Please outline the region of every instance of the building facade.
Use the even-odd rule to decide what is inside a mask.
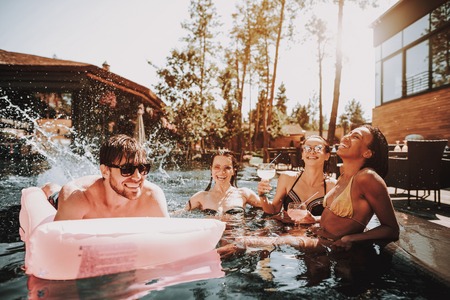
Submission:
[[[450,0],[401,0],[373,23],[376,66],[376,90],[375,94],[376,102],[373,111],[372,124],[380,128],[384,133],[389,143],[393,143],[397,140],[404,140],[407,135],[414,134],[422,135],[426,139],[443,138],[450,139]]]
[[[167,123],[163,116],[164,102],[160,99],[149,89],[136,83],[111,72],[106,62],[100,67],[84,63],[62,60],[0,50],[0,128],[21,130],[23,126],[31,134],[37,125],[54,136],[69,139],[81,138],[85,140],[94,140],[99,143],[112,134],[122,133],[133,136],[135,130],[138,110],[142,105],[145,111],[142,115],[147,135],[151,132],[153,126],[161,125],[167,127]]]

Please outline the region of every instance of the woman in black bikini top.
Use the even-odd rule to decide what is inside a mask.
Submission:
[[[295,185],[296,185],[303,173],[304,172],[301,172],[295,181],[291,188],[287,194],[283,199],[283,209],[287,212],[289,203],[294,202],[303,202],[302,200],[297,194],[294,190]],[[309,199],[307,204],[306,202],[307,208],[307,210],[310,211],[313,216],[320,216],[324,210],[323,203],[324,196],[321,196],[314,199],[310,200]],[[326,195],[327,191],[327,183],[326,178],[324,175],[323,184],[324,189],[323,194]]]
[[[313,217],[321,214],[322,208],[321,203],[326,192],[334,187],[335,183],[335,179],[327,176],[328,160],[330,157],[330,148],[326,140],[319,136],[315,135],[306,138],[301,146],[302,159],[305,163],[305,167],[300,174],[292,174],[287,173],[279,176],[275,195],[272,201],[268,200],[266,193],[271,190],[270,181],[261,180],[258,186],[258,192],[261,197],[264,211],[269,214],[278,214],[282,209],[287,210],[288,202],[302,202],[307,201],[308,209],[313,216],[306,216],[312,221]],[[311,201],[308,199],[316,195],[323,195]],[[293,190],[296,187],[297,192]]]

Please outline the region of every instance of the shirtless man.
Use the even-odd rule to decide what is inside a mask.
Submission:
[[[238,166],[237,160],[231,152],[227,151],[219,151],[212,157],[211,166],[211,180],[205,191],[201,191],[192,196],[186,205],[185,210],[199,209],[211,213],[228,214],[243,213],[247,204],[257,207],[261,207],[262,203],[258,195],[249,188],[238,188],[236,182]],[[214,186],[211,185],[214,180]]]
[[[57,213],[54,220],[67,220],[101,218],[120,217],[169,217],[165,195],[160,187],[146,180],[146,176],[150,170],[150,166],[147,162],[145,149],[133,138],[123,135],[117,135],[110,138],[100,149],[100,166],[101,176],[86,176],[72,181],[63,186],[59,194]],[[47,185],[42,189],[48,194],[50,190],[54,190],[54,186]]]
[[[218,249],[222,257],[227,257],[248,246],[261,246],[275,244],[287,244],[304,249],[318,249],[326,246],[337,251],[348,251],[353,244],[365,241],[377,241],[383,243],[399,240],[399,226],[396,219],[393,206],[385,183],[383,179],[386,175],[388,170],[388,147],[385,137],[378,129],[368,125],[364,125],[353,130],[342,138],[337,153],[343,161],[343,165],[341,169],[341,174],[334,188],[329,191],[325,197],[323,204],[325,208],[321,216],[320,227],[310,228],[310,237],[303,235],[288,235],[275,238],[269,237],[244,237],[236,240],[240,245],[229,244]],[[374,215],[378,217],[379,225],[366,231],[366,227]]]

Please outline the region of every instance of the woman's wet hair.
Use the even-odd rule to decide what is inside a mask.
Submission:
[[[219,156],[223,156],[231,158],[232,162],[232,166],[234,173],[230,178],[230,182],[231,186],[236,187],[237,187],[237,177],[239,166],[239,164],[235,156],[232,151],[226,150],[218,150],[212,155],[210,163],[210,169],[212,169],[213,164],[215,157]],[[205,191],[209,191],[211,188],[213,180],[212,176],[211,175],[210,181],[208,185],[205,190]]]
[[[322,136],[316,135],[310,135],[303,139],[300,145],[300,150],[302,154],[303,152],[303,147],[307,140],[314,138],[321,140],[321,141],[324,146],[324,151],[325,153],[329,153],[331,152],[331,148],[329,144],[326,139],[325,140]],[[329,159],[324,162],[323,172],[327,174],[329,173],[330,165]]]
[[[360,127],[364,127],[368,129],[372,135],[372,142],[367,146],[372,152],[372,156],[366,160],[362,168],[371,168],[375,170],[375,172],[383,178],[387,175],[388,171],[388,156],[389,150],[387,141],[385,137],[381,131],[377,128],[369,125],[364,125]]]
[[[134,165],[140,164],[147,163],[147,157],[146,152],[144,148],[137,140],[133,138],[123,134],[113,136],[103,143],[100,149],[100,153],[99,158],[100,164],[106,165],[117,164],[124,158],[127,163],[136,164]]]

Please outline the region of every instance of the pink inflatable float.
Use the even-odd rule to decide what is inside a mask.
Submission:
[[[177,261],[205,253],[214,249],[222,235],[225,228],[225,223],[212,219],[164,218],[111,218],[63,221],[53,221],[56,211],[48,202],[42,190],[36,186],[22,190],[21,208],[19,217],[20,223],[19,231],[26,248],[25,263],[26,273],[43,279],[60,280],[66,280],[98,276],[128,271],[141,268],[152,267]]]

